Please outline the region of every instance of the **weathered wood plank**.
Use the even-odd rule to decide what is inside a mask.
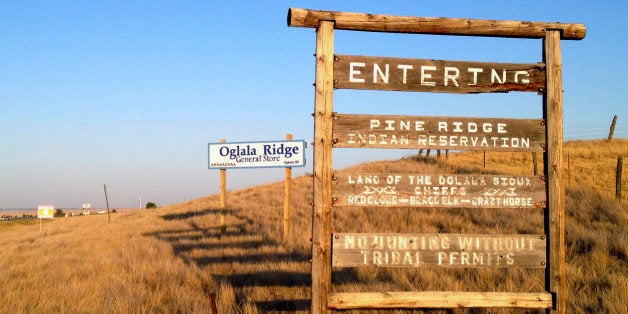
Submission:
[[[539,92],[545,85],[545,77],[544,64],[518,64],[439,60],[400,58],[370,56],[336,55],[334,65],[334,88],[346,89],[379,90],[425,92],[458,93],[464,94],[473,93],[487,93],[517,91],[526,92]]]
[[[333,125],[334,147],[341,148],[393,148],[426,149],[473,150],[494,151],[523,151],[542,152],[545,144],[545,133],[544,120],[540,119],[473,118],[381,115],[335,114]]]
[[[427,291],[423,292],[386,292],[340,293],[329,293],[328,306],[331,309],[364,309],[387,308],[470,308],[474,307],[495,308],[531,308],[546,309],[551,307],[552,303],[551,294],[545,292],[531,293],[496,292],[465,292],[433,291]]]
[[[548,266],[546,270],[546,291],[556,294],[554,308],[559,313],[566,313],[566,293],[565,252],[565,198],[563,174],[563,101],[562,78],[562,60],[560,46],[560,31],[550,30],[543,41],[544,57],[547,67],[547,92],[544,96],[543,107],[543,113],[547,122],[546,129],[548,149],[544,156],[545,162],[545,175],[548,181],[547,186],[548,209],[545,213],[545,226],[549,244],[548,257]]]
[[[317,29],[316,42],[316,69],[314,123],[313,205],[312,240],[312,313],[326,313],[327,294],[331,288],[331,216],[332,150],[332,122],[333,100],[333,65],[334,35],[333,22],[321,21]]]
[[[586,27],[582,24],[572,24],[564,23],[497,20],[486,20],[459,18],[444,18],[399,16],[314,10],[295,8],[290,8],[287,17],[287,26],[316,28],[319,21],[334,21],[336,29],[345,30],[382,32],[451,35],[505,37],[518,38],[544,38],[546,30],[551,29],[559,30],[562,39],[575,40],[583,39],[586,34]]]
[[[391,173],[335,173],[333,187],[333,206],[371,206],[394,207],[469,208],[545,208],[546,192],[545,183],[541,177],[529,176],[458,174]]]
[[[406,234],[384,233],[334,233],[332,243],[332,266],[337,267],[435,267],[458,268],[545,268],[546,263],[546,241],[544,235],[517,234]]]

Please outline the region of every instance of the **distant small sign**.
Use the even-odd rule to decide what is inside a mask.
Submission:
[[[296,140],[292,141],[245,142],[223,143],[208,143],[209,169],[246,168],[279,167],[301,167],[305,166],[305,157],[304,153],[306,145],[304,140]]]
[[[43,219],[52,219],[54,216],[54,206],[41,205],[39,206],[38,207],[38,218]]]

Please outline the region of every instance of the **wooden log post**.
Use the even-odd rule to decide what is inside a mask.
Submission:
[[[318,26],[319,21],[334,21],[334,28],[340,30],[348,30],[399,33],[427,34],[504,37],[513,38],[544,38],[547,29],[554,29],[559,31],[560,39],[573,40],[582,40],[586,34],[585,24],[577,24],[496,20],[481,20],[461,18],[441,18],[425,17],[395,16],[375,14],[313,10],[290,7],[287,18],[289,26],[314,28]]]
[[[566,313],[566,307],[565,244],[565,223],[564,219],[565,199],[562,173],[563,167],[563,105],[562,82],[562,62],[560,46],[560,30],[554,29],[549,29],[543,41],[544,55],[544,60],[546,64],[547,89],[544,95],[543,110],[546,123],[547,150],[544,155],[544,169],[547,180],[547,208],[545,212],[545,232],[548,238],[548,251],[545,281],[546,291],[552,294],[554,302],[553,310],[559,313]]]
[[[618,156],[617,162],[616,175],[616,199],[621,201],[622,197],[622,174],[623,162],[623,158],[622,156]]]
[[[291,225],[290,221],[291,213],[292,188],[292,167],[285,167],[284,194],[284,206],[283,229],[283,235],[284,239],[287,239],[291,231]],[[291,141],[293,138],[292,134],[286,134],[286,140]]]
[[[313,208],[312,227],[312,269],[311,273],[312,285],[312,302],[311,307],[312,313],[328,313],[327,304],[327,299],[331,286],[331,229],[332,217],[331,213],[332,201],[332,150],[333,138],[332,134],[333,104],[333,75],[334,53],[334,22],[321,20],[318,24],[316,35],[316,76],[315,87],[314,138]]]
[[[220,169],[220,223],[221,237],[226,235],[226,208],[227,204],[226,195],[226,169]],[[220,139],[220,143],[225,143],[227,139]]]
[[[613,139],[614,133],[615,128],[618,117],[616,114],[613,119],[610,127],[609,134],[607,140],[607,141],[611,141]]]

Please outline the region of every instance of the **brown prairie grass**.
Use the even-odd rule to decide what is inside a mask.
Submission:
[[[210,294],[215,292],[219,313],[310,312],[310,272],[312,180],[308,175],[293,179],[292,234],[283,238],[283,181],[229,192],[226,235],[220,235],[219,195],[214,195],[157,209],[113,214],[111,224],[105,216],[72,217],[45,221],[41,232],[37,224],[16,226],[0,225],[0,312],[67,312],[137,313],[158,312],[211,313]],[[625,229],[628,222],[626,204],[579,182],[566,188],[566,224],[568,313],[595,312],[628,313],[624,295],[628,289],[628,241]],[[333,210],[333,230],[339,232],[492,233],[543,233],[543,214],[536,210],[486,210],[347,207]],[[536,269],[447,269],[425,268],[333,268],[332,291],[490,291],[535,292],[544,291],[544,271]],[[503,160],[488,163],[494,168],[485,168],[472,164],[461,154],[446,158],[408,159],[370,163],[341,170],[346,172],[427,173],[499,173],[532,174],[531,159],[502,156]],[[434,312],[496,312],[491,310],[472,309]],[[389,313],[423,312],[398,310]],[[581,174],[574,173],[574,180]]]
[[[563,179],[567,187],[585,186],[596,189],[600,194],[615,197],[615,190],[617,161],[619,156],[628,157],[628,139],[615,139],[611,141],[601,140],[571,141],[564,143],[563,158]],[[492,171],[520,175],[532,175],[534,172],[533,153],[479,152],[452,154],[447,159],[447,163],[460,167],[480,169],[484,171]],[[537,165],[538,173],[542,175],[543,167],[543,154],[537,153]],[[622,200],[628,200],[628,184],[622,184]],[[622,175],[622,182],[628,182],[628,171],[623,168]]]

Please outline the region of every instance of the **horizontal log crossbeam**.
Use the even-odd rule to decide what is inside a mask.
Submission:
[[[354,293],[329,293],[328,298],[328,309],[337,309],[406,308],[471,308],[476,307],[489,308],[529,308],[548,309],[552,307],[552,299],[551,294],[546,292],[530,293],[495,292],[458,292],[427,291],[423,292],[376,292]]]
[[[498,20],[488,20],[457,18],[445,18],[398,16],[344,12],[327,11],[296,8],[290,8],[287,17],[288,26],[317,28],[319,21],[334,21],[334,29],[345,30],[402,33],[449,35],[503,37],[516,38],[544,38],[547,30],[560,30],[561,39],[570,40],[582,40],[586,34],[586,28],[584,24],[575,24]]]

